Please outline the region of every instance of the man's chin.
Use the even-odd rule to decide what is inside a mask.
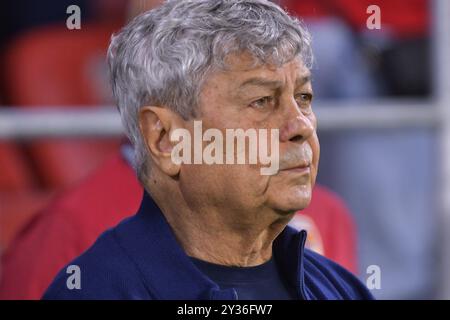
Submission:
[[[275,200],[272,207],[276,209],[277,211],[286,213],[287,214],[295,213],[297,211],[302,210],[309,206],[311,199],[311,192],[301,192],[303,193],[285,194],[276,199]]]

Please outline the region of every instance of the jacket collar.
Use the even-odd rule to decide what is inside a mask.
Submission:
[[[218,285],[201,273],[179,245],[172,230],[160,209],[147,192],[144,192],[142,203],[137,214],[119,225],[114,232],[116,238],[137,267],[146,286],[152,297],[156,299],[175,300],[181,299],[194,300],[232,300],[237,298],[236,293],[234,289],[221,290]],[[306,231],[299,232],[288,226],[276,239],[273,246],[274,256],[283,274],[287,275],[288,282],[296,291],[300,300],[305,298],[303,281],[303,250],[306,237]]]

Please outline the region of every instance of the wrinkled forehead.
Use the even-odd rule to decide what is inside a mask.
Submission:
[[[299,54],[287,60],[275,61],[269,57],[263,61],[257,57],[253,56],[250,52],[245,51],[243,52],[239,52],[231,53],[224,57],[223,61],[224,62],[217,66],[218,69],[222,69],[222,71],[249,71],[261,68],[266,68],[274,70],[279,68],[289,63],[295,62],[303,67],[304,69],[309,70],[306,65],[303,61],[301,55]]]
[[[223,85],[228,85],[234,87],[240,87],[246,84],[253,85],[261,85],[266,81],[281,82],[288,78],[294,81],[305,83],[310,82],[311,78],[311,73],[309,69],[302,60],[300,56],[297,56],[291,60],[286,62],[283,64],[277,64],[269,62],[265,62],[259,61],[247,53],[242,53],[240,54],[231,54],[225,58],[226,67],[221,69],[216,69],[211,75],[212,77],[217,76],[223,83]]]
[[[243,99],[250,98],[250,96],[258,94],[266,94],[270,91],[296,90],[298,88],[304,88],[312,91],[311,82],[311,75],[310,71],[305,65],[300,58],[296,58],[280,66],[271,64],[264,63],[254,66],[254,60],[248,56],[241,56],[237,55],[228,59],[228,68],[224,70],[217,70],[209,75],[201,89],[200,94],[200,108],[204,111],[203,107],[210,104],[212,100],[216,103],[219,101],[227,103],[226,101],[230,102],[243,103]]]

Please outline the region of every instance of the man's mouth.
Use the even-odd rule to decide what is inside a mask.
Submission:
[[[309,174],[311,170],[311,163],[309,162],[303,162],[299,164],[294,166],[288,167],[284,169],[280,170],[282,171],[299,174]]]

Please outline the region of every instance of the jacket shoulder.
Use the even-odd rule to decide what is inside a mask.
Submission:
[[[141,277],[140,273],[126,252],[117,240],[115,234],[115,227],[103,233],[90,248],[63,268],[57,275],[49,287],[44,294],[43,299],[52,300],[77,300],[92,299],[96,300],[103,299],[152,299]]]
[[[375,299],[365,285],[353,274],[341,266],[325,257],[305,248],[304,261],[304,276],[305,292],[310,299],[340,300],[340,299],[351,300],[370,300]]]

